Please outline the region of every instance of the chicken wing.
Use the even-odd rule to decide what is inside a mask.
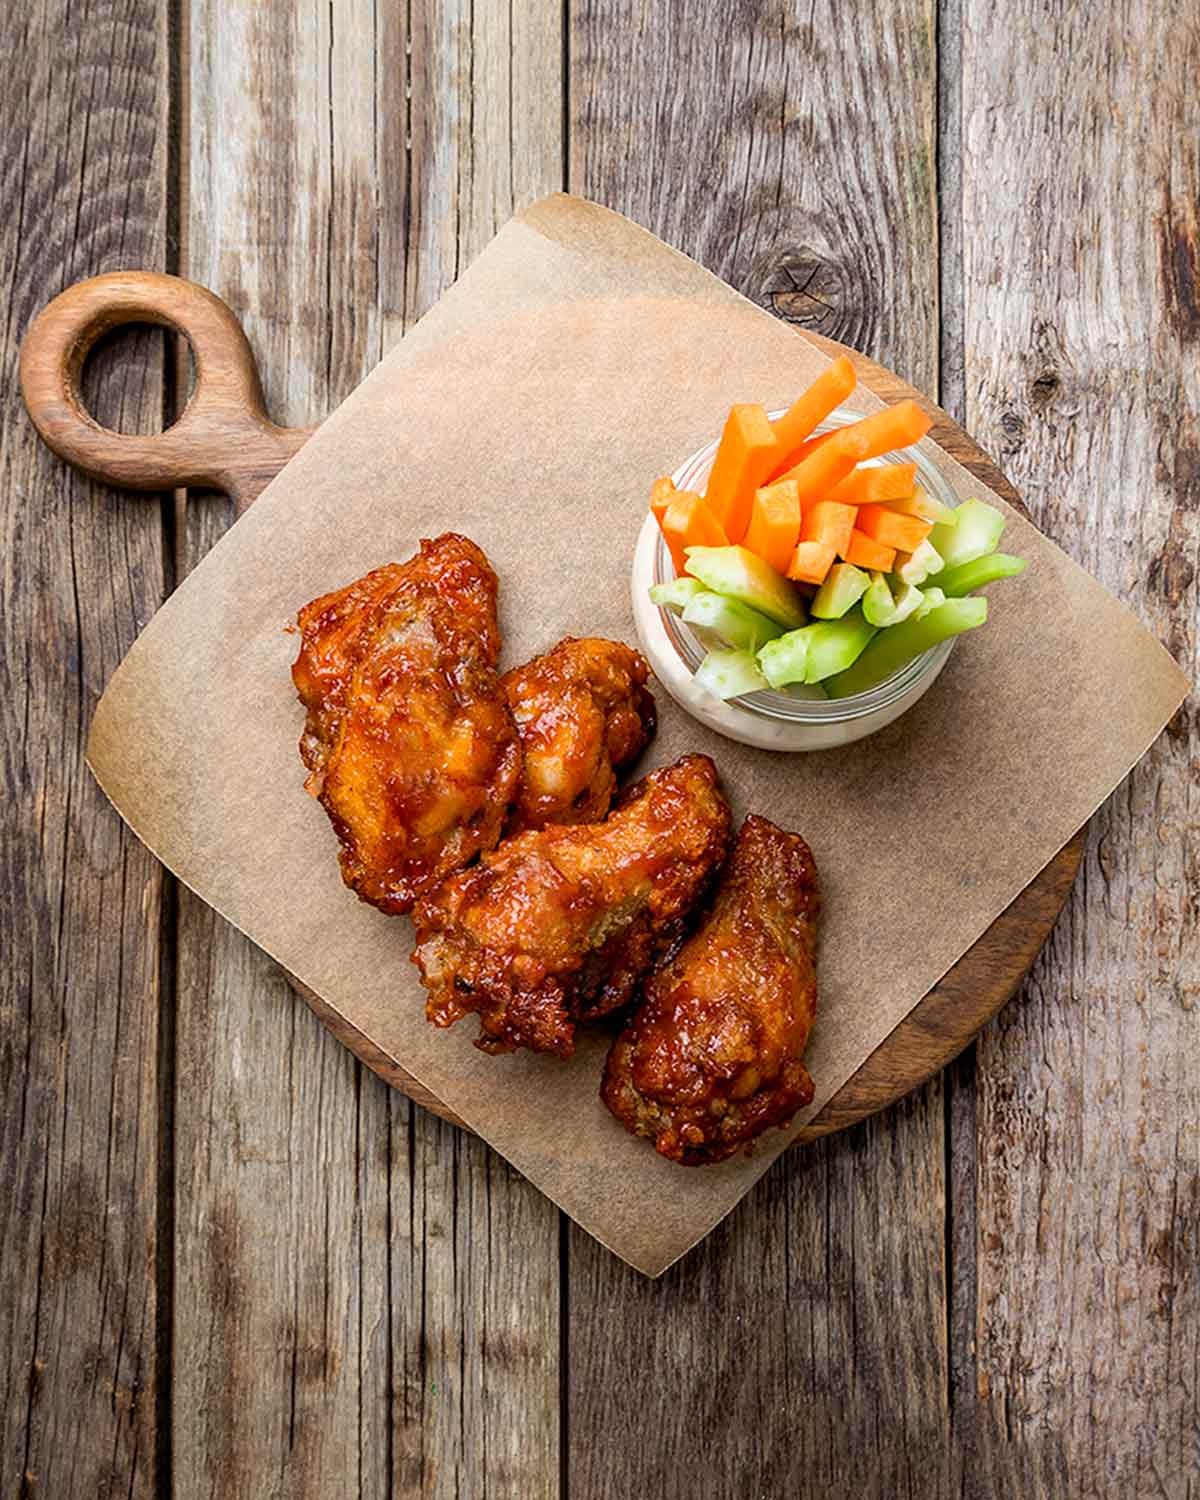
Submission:
[[[421,553],[404,564],[391,564],[305,606],[299,615],[302,643],[292,676],[308,715],[299,751],[310,773],[305,785],[323,804],[339,840],[343,879],[362,899],[388,912],[405,912],[422,892],[496,843],[520,773],[520,743],[495,669],[500,647],[496,611],[497,580],[481,550],[467,538],[450,533],[421,542]]]
[[[815,862],[803,839],[753,815],[744,822],[709,915],[673,958],[657,969],[646,986],[646,1000],[610,1049],[601,1090],[606,1105],[631,1132],[651,1138],[660,1154],[689,1166],[720,1161],[772,1125],[783,1126],[813,1097],[813,1083],[802,1061],[817,1004],[814,959],[819,900]]]
[[[570,1056],[576,1023],[625,1005],[642,974],[680,938],[684,919],[724,856],[729,839],[729,811],[712,761],[705,755],[689,755],[667,768],[652,772],[624,793],[606,822],[534,829],[507,840],[476,865],[452,876],[415,907],[417,945],[413,956],[429,994],[426,1014],[434,1024],[445,1028],[472,1011],[480,1015],[478,1047],[493,1053],[521,1046]]]
[[[656,729],[655,701],[645,686],[650,670],[640,653],[621,643],[596,638],[564,640],[547,653],[505,674],[501,680],[522,740],[524,763],[516,801],[507,826],[507,834],[550,825],[601,821],[608,812],[616,783],[616,770],[637,759]]]

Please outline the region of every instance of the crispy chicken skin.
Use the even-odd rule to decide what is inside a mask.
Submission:
[[[478,1047],[493,1053],[521,1046],[568,1056],[573,1051],[575,1024],[625,1005],[643,974],[681,938],[684,919],[724,857],[728,845],[730,817],[713,762],[705,755],[689,755],[667,768],[654,771],[626,791],[604,823],[547,826],[511,837],[477,864],[450,877],[414,909],[417,943],[413,957],[429,995],[426,1014],[435,1025],[445,1028],[472,1011],[480,1015]]]
[[[725,1159],[771,1126],[784,1126],[813,1096],[813,1084],[802,1060],[816,1009],[814,953],[820,903],[814,859],[804,840],[759,816],[750,816],[741,829],[709,914],[676,955],[656,970],[646,986],[646,1000],[610,1049],[600,1094],[609,1108],[629,1131],[650,1138],[661,1155],[690,1166]]]
[[[516,801],[506,831],[510,834],[551,824],[569,824],[601,821],[608,813],[616,783],[616,771],[636,759],[654,734],[656,723],[655,701],[645,686],[650,670],[640,653],[623,644],[599,638],[567,639],[545,654],[505,674],[501,681],[522,740],[524,763]]]
[[[481,550],[467,538],[450,533],[422,542],[419,554],[404,564],[390,564],[300,610],[301,649],[292,670],[296,689],[308,712],[299,752],[310,773],[305,786],[325,807],[341,845],[339,856],[344,880],[364,900],[390,913],[407,911],[420,894],[497,842],[520,772],[521,746],[495,669],[499,650],[495,576]]]

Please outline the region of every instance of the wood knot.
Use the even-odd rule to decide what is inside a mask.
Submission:
[[[1054,369],[1047,369],[1041,373],[1032,381],[1030,389],[1031,399],[1034,405],[1045,405],[1052,399],[1059,389],[1061,384],[1060,377]]]
[[[756,300],[775,315],[792,324],[835,337],[844,326],[843,308],[845,301],[844,277],[839,267],[811,248],[802,246],[788,248],[774,253],[755,279],[757,286]]]

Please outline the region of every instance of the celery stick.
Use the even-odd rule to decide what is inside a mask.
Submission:
[[[681,613],[696,595],[707,591],[697,579],[688,577],[678,577],[669,581],[654,585],[649,591],[651,602],[658,606]]]
[[[686,548],[687,572],[713,591],[733,599],[767,616],[787,629],[803,626],[807,619],[802,600],[794,586],[761,558],[740,546],[708,547],[695,546]]]
[[[888,508],[903,514],[912,515],[933,523],[955,524],[956,511],[937,500],[918,484],[912,496],[904,500],[896,500],[884,502]]]
[[[722,700],[765,689],[768,685],[752,654],[747,651],[729,650],[718,650],[708,652],[694,676],[695,686]]]
[[[857,607],[839,620],[824,622],[808,627],[814,634],[809,643],[806,682],[811,683],[823,682],[851,666],[878,631],[864,617]]]
[[[793,683],[803,683],[807,665],[808,647],[812,625],[801,629],[792,631],[764,645],[757,654],[758,665],[771,688],[779,690]]]
[[[947,568],[952,568],[994,552],[997,548],[1005,525],[1005,518],[999,510],[985,503],[973,499],[956,508],[954,526],[936,525],[928,539],[933,548],[938,552]]]
[[[896,610],[892,625],[900,623],[908,618],[919,609],[923,601],[924,596],[921,590],[896,578],[892,575],[886,575],[891,588]]]
[[[826,681],[826,690],[831,698],[840,698],[863,692],[881,683],[926,651],[948,637],[981,625],[987,617],[987,601],[983,598],[949,599],[920,620],[911,617],[902,624],[880,632],[862,652],[852,666]]]
[[[714,637],[724,646],[754,653],[767,642],[782,634],[784,628],[772,620],[747,606],[710,591],[702,590],[687,605],[683,613],[684,622],[702,635]]]
[[[939,577],[939,583],[947,597],[962,597],[997,580],[1019,574],[1027,565],[1024,559],[1004,553],[992,553],[986,556],[948,568]]]
[[[895,623],[897,616],[897,607],[885,574],[878,571],[872,571],[870,575],[870,584],[862,598],[861,604],[863,616],[869,623],[878,627],[887,627]]]
[[[940,587],[933,586],[923,590],[921,602],[913,615],[913,619],[921,619],[946,602],[946,595]]]
[[[811,603],[810,612],[813,617],[821,619],[837,619],[846,613],[867,591],[870,581],[869,575],[850,563],[838,562],[833,564]]]
[[[944,566],[942,558],[927,537],[912,553],[898,552],[891,572],[902,581],[917,586],[925,582],[928,577],[941,571]]]

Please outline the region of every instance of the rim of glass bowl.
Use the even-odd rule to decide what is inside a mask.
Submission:
[[[883,682],[865,692],[839,699],[800,699],[781,691],[766,690],[735,697],[728,702],[769,718],[795,723],[825,724],[859,718],[893,706],[923,678],[938,671],[955,645],[955,636],[936,645]],[[925,453],[914,447],[890,453],[877,463],[916,463],[919,479],[942,503],[954,508],[958,499],[941,472]],[[658,612],[676,652],[694,676],[707,651],[675,612],[662,608]],[[678,489],[702,491],[720,439],[714,439],[683,462],[671,477]],[[654,552],[654,583],[666,582],[676,576],[666,543],[659,531]],[[818,435],[861,419],[862,413],[841,406],[814,429]],[[772,421],[783,414],[783,408],[767,413]]]

